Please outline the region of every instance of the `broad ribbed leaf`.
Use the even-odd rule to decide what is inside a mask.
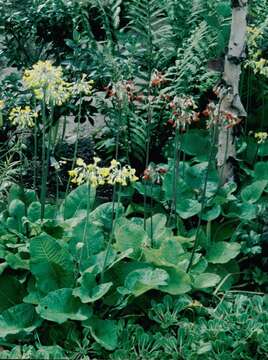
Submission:
[[[0,316],[0,338],[6,337],[7,335],[26,334],[30,333],[40,325],[42,321],[37,314],[33,305],[27,304],[19,304],[8,309],[3,312]]]
[[[133,253],[129,256],[137,259],[140,255],[142,249],[145,245],[150,243],[150,240],[146,232],[142,226],[137,225],[130,221],[126,221],[123,225],[116,226],[115,233],[115,237],[116,241],[115,248],[121,252],[125,251],[129,249],[133,249]]]
[[[91,208],[93,203],[95,200],[96,190],[92,186],[89,190],[88,184],[83,184],[72,191],[65,199],[61,206],[61,212],[63,215],[65,219],[69,219],[75,216],[79,210],[87,209],[88,199],[90,197],[89,201],[90,207]]]
[[[72,294],[73,289],[64,288],[52,292],[42,299],[36,310],[39,315],[44,319],[56,322],[60,324],[68,320],[78,320],[80,321],[88,319],[92,314],[92,309],[88,306],[81,303],[79,299],[75,298]]]
[[[256,181],[249,185],[244,188],[241,193],[242,200],[249,203],[254,203],[258,201],[262,194],[268,183],[268,180],[259,180],[261,181]]]
[[[5,310],[13,306],[21,303],[24,295],[24,288],[20,283],[14,276],[8,275],[1,275],[0,278],[0,313]]]
[[[93,269],[85,272],[83,274],[80,280],[79,279],[80,285],[80,287],[78,287],[73,290],[73,294],[75,297],[79,297],[83,304],[84,303],[89,303],[94,302],[98,300],[104,296],[109,290],[113,284],[112,282],[104,283],[98,285],[95,280],[95,276],[93,273]]]
[[[58,243],[56,239],[46,234],[42,234],[30,240],[30,267],[31,271],[36,278],[36,282],[37,288],[45,293],[54,290],[66,287],[71,287],[74,281],[73,268],[73,262],[70,253]]]
[[[80,270],[85,270],[89,266],[88,264],[89,258],[93,255],[100,253],[105,247],[105,241],[103,232],[100,226],[98,226],[90,221],[87,221],[85,217],[76,225],[72,229],[70,238],[69,249],[72,254],[76,254],[76,256],[79,260]]]

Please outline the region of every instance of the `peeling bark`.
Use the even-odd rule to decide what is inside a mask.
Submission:
[[[247,20],[248,8],[248,0],[231,0],[232,12],[232,18],[231,31],[228,49],[225,59],[224,72],[223,71],[222,81],[218,90],[220,97],[220,113],[229,113],[235,118],[243,120],[247,115],[245,109],[241,101],[239,93],[239,86],[241,71],[241,64],[245,58]],[[233,164],[236,158],[236,153],[234,141],[233,128],[228,128],[221,122],[219,130],[218,144],[217,163],[218,168],[221,179],[221,183],[223,184],[234,179],[234,173]]]

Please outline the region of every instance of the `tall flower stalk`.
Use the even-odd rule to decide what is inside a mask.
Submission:
[[[69,171],[71,182],[80,185],[84,183],[87,183],[89,187],[95,187],[106,184],[114,186],[114,195],[116,192],[117,188],[119,189],[118,194],[118,204],[120,204],[121,187],[123,187],[138,180],[135,174],[135,169],[133,169],[128,165],[121,165],[121,163],[116,160],[112,160],[109,167],[100,167],[99,164],[101,160],[95,157],[93,163],[88,165],[81,159],[77,159],[77,167]],[[114,199],[112,209],[112,228],[107,245],[106,250],[103,266],[101,278],[103,279],[105,269],[114,235],[114,231],[117,219],[117,214],[114,219],[115,207],[115,197]],[[87,234],[88,221],[90,210],[88,207],[87,212],[87,216],[86,223],[84,231],[83,240],[84,245]],[[90,196],[90,193],[87,194]],[[118,214],[118,211],[115,212]]]
[[[47,189],[47,182],[51,151],[51,145],[55,146],[58,132],[58,125],[57,123],[53,129],[53,119],[55,106],[61,106],[70,98],[79,96],[81,101],[81,94],[91,95],[92,81],[86,81],[86,75],[83,75],[80,81],[72,83],[65,81],[63,77],[63,69],[59,66],[54,66],[51,61],[39,61],[31,69],[24,72],[23,80],[25,87],[33,92],[36,101],[41,101],[42,117],[42,170],[41,197],[41,220],[43,220],[45,215],[45,205]],[[81,104],[79,107],[80,116],[81,118]],[[75,163],[75,159],[74,158],[73,167]],[[76,152],[74,157],[76,159]]]

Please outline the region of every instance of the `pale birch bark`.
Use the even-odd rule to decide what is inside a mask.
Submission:
[[[231,113],[234,117],[244,119],[247,115],[247,114],[241,101],[239,93],[239,86],[241,70],[241,64],[245,57],[246,38],[247,26],[248,0],[231,0],[232,12],[232,18],[231,31],[228,49],[225,59],[224,71],[220,88],[220,113]],[[233,170],[233,163],[232,159],[236,159],[236,153],[233,132],[233,128],[227,128],[221,123],[219,131],[218,143],[217,164],[222,184],[233,179],[234,175]]]

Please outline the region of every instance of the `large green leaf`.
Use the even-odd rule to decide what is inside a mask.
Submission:
[[[9,275],[1,275],[0,278],[0,313],[6,309],[7,309],[13,306],[21,303],[25,292],[24,289],[23,285],[21,285],[19,281],[13,276]]]
[[[176,183],[174,185],[174,171],[172,166],[164,178],[162,187],[164,191],[165,195],[165,200],[173,200],[174,198],[174,193],[176,193],[176,197],[179,201],[182,198],[190,198],[194,196],[193,190],[191,188],[185,181],[181,178],[176,179]]]
[[[88,205],[88,200],[89,202],[90,208],[91,208],[95,200],[96,190],[92,186],[89,190],[88,184],[83,184],[75,189],[67,196],[62,204],[60,209],[65,219],[69,219],[73,217],[77,214],[79,210],[86,210]],[[90,198],[89,200],[87,199]]]
[[[27,210],[27,216],[28,218],[31,222],[35,222],[41,219],[41,203],[37,201],[31,203]],[[45,207],[45,211],[44,216],[45,219],[54,219],[56,216],[56,207],[49,204],[48,203]]]
[[[203,130],[190,130],[184,135],[182,140],[181,143],[181,147],[182,149],[186,154],[195,156],[204,157],[204,156],[208,157],[208,150],[210,146],[210,140],[209,142],[208,132],[207,132]]]
[[[163,267],[164,270],[168,273],[169,277],[169,279],[167,285],[163,285],[158,287],[161,291],[168,293],[172,295],[179,295],[184,294],[190,291],[191,289],[191,279],[189,275],[184,271],[175,268],[169,267]]]
[[[201,204],[196,200],[191,199],[187,199],[181,198],[183,199],[178,200],[176,210],[182,219],[187,219],[191,217],[200,213],[201,209]]]
[[[68,251],[59,244],[56,239],[46,234],[42,234],[30,240],[30,269],[36,278],[37,288],[45,293],[61,288],[72,286],[74,281],[73,268],[73,264],[71,256]]]
[[[259,144],[258,149],[258,155],[262,157],[267,156],[268,156],[268,141],[264,142],[266,143]]]
[[[204,187],[204,183],[206,178],[207,173],[208,163],[207,162],[203,162],[196,165],[194,165],[190,167],[186,170],[185,179],[186,183],[193,189],[197,191],[203,191]],[[208,197],[213,195],[217,192],[219,184],[219,180],[217,171],[216,171],[215,167],[210,167],[209,170],[206,187],[206,196]]]
[[[268,162],[266,161],[262,161],[264,162],[259,162],[255,164],[254,171],[254,176],[256,180],[267,180],[268,182]]]
[[[18,199],[15,199],[10,202],[8,210],[10,215],[11,216],[16,219],[20,219],[24,216],[26,215],[26,209],[25,205],[22,201]]]
[[[268,180],[259,180],[261,181],[256,181],[254,182],[250,185],[244,188],[241,193],[242,200],[249,203],[254,203],[258,201],[262,194],[268,183]]]
[[[84,272],[82,276],[79,280],[80,286],[76,288],[73,290],[73,294],[75,297],[79,297],[83,304],[84,303],[89,303],[94,302],[102,298],[109,290],[113,284],[112,282],[103,283],[98,285],[97,284],[95,279],[94,268],[91,268]]]
[[[80,266],[80,270],[85,270],[88,266],[88,261],[91,256],[97,254],[103,250],[105,245],[105,241],[103,231],[100,226],[97,225],[91,221],[87,221],[84,217],[80,222],[73,227],[70,234],[70,239],[69,248],[71,253],[76,255],[79,260]]]
[[[214,243],[213,243],[208,250],[206,257],[206,258],[210,263],[217,264],[223,264],[229,262],[230,260],[235,258],[240,252],[241,245],[237,243],[230,243],[222,241]]]
[[[140,269],[134,270],[128,274],[126,278],[124,283],[124,287],[131,293],[135,296],[138,296],[152,289],[157,289],[161,285],[168,285],[169,275],[165,270],[156,268],[157,269],[151,268],[144,268]]]
[[[209,221],[216,220],[214,219],[218,218],[221,212],[221,208],[220,205],[214,205],[214,206],[209,208],[205,208],[202,216],[202,220]]]
[[[124,213],[124,208],[122,204],[118,204],[118,203],[113,206],[113,203],[104,203],[99,206],[93,211],[90,214],[90,219],[92,222],[96,222],[100,224],[103,228],[105,231],[110,232],[112,228],[113,220],[115,218],[115,214],[112,212],[116,213],[118,218]]]
[[[167,240],[162,243],[160,249],[145,248],[144,251],[145,258],[147,262],[152,263],[157,266],[168,266],[177,267],[178,264],[180,260],[181,255],[184,254],[184,251],[181,244],[176,240],[174,239],[169,239],[171,240]]]
[[[246,203],[237,203],[237,201],[234,201],[227,205],[226,204],[225,210],[224,212],[226,217],[231,218],[238,218],[242,220],[252,220],[256,218],[257,214],[257,209],[258,211],[256,204]]]
[[[161,186],[158,184],[147,184],[140,182],[138,182],[134,184],[135,188],[140,194],[144,196],[146,194],[147,197],[152,198],[158,202],[162,200],[163,196],[163,192]]]
[[[164,242],[168,239],[172,239],[173,235],[172,229],[168,228],[166,225],[167,220],[166,215],[162,214],[156,214],[146,220],[146,231],[151,240],[151,243],[155,244],[154,245],[154,247],[158,247]]]
[[[49,293],[46,297],[42,298],[36,310],[39,315],[43,318],[50,321],[56,322],[60,324],[68,320],[68,319],[82,321],[88,319],[92,314],[92,309],[87,305],[81,303],[79,299],[75,298],[72,294],[73,289],[63,288]]]
[[[116,321],[112,320],[102,320],[95,317],[93,317],[83,322],[83,326],[89,328],[92,336],[95,340],[98,343],[102,346],[107,350],[111,351],[116,349],[118,342],[118,327]]]
[[[7,335],[26,334],[30,333],[40,325],[42,321],[36,313],[34,306],[29,304],[21,304],[11,307],[3,312],[0,316],[0,338],[6,337]]]
[[[139,258],[141,254],[142,248],[149,244],[150,244],[150,240],[146,232],[143,227],[136,224],[130,221],[126,220],[122,225],[118,225],[115,229],[115,237],[116,241],[115,248],[121,252],[125,251],[129,249],[133,249],[133,253],[131,253],[130,257]]]
[[[193,284],[194,288],[199,289],[203,289],[213,287],[217,285],[220,282],[221,278],[220,276],[214,273],[203,273],[194,277],[194,280]]]
[[[13,184],[10,189],[9,192],[8,198],[8,202],[11,203],[13,199],[14,200],[17,199],[21,201],[27,206],[29,206],[32,202],[36,200],[36,194],[34,190],[28,189],[23,188],[23,187],[16,184]]]

